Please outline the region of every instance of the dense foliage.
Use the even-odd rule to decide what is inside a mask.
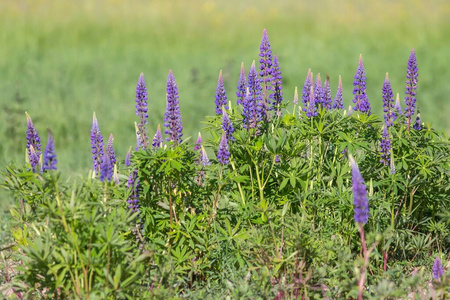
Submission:
[[[181,139],[182,124],[178,103],[178,91],[173,72],[169,71],[165,120],[167,141],[163,141],[159,126],[152,143],[147,132],[147,92],[142,74],[139,79],[136,95],[136,112],[140,122],[136,126],[137,146],[129,159],[115,161],[112,140],[104,147],[96,116],[91,131],[93,170],[86,178],[62,180],[59,171],[48,168],[42,172],[31,141],[27,167],[8,166],[4,172],[3,186],[13,192],[16,203],[11,209],[13,242],[4,250],[12,253],[1,279],[8,286],[11,298],[94,299],[179,298],[321,299],[325,298],[342,299],[362,297],[370,299],[449,295],[450,277],[446,263],[449,259],[450,241],[450,150],[448,137],[423,123],[397,111],[392,119],[394,104],[389,105],[387,119],[371,113],[364,87],[365,76],[361,57],[355,78],[355,108],[347,110],[332,106],[328,78],[322,91],[319,75],[314,85],[309,71],[303,94],[303,110],[298,104],[298,94],[291,103],[283,99],[278,59],[273,60],[265,31],[261,46],[259,74],[253,63],[247,81],[239,80],[238,89],[241,105],[227,104],[221,72],[216,96],[216,115],[206,119],[204,133],[195,143]],[[365,185],[360,181],[359,189],[367,190],[369,214],[361,220],[358,216],[349,157],[354,157]],[[385,80],[382,96],[392,103],[393,99]],[[36,141],[36,133],[29,117],[29,140]],[[416,89],[417,80],[411,84],[410,93]],[[51,157],[55,159],[52,138]]]

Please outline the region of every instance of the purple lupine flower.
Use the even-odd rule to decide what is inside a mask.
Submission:
[[[339,74],[339,79],[337,91],[335,96],[333,105],[333,109],[342,109],[344,108],[343,101],[343,93],[341,76]]]
[[[395,114],[393,106],[394,106],[394,98],[391,85],[389,80],[388,73],[386,73],[386,76],[383,85],[382,92],[383,104],[384,118],[386,126],[389,127],[393,125],[394,118],[394,114]]]
[[[401,107],[399,93],[397,93],[396,99],[394,107],[393,120],[394,122],[402,113],[402,109]]]
[[[181,116],[179,108],[178,91],[177,85],[172,70],[170,70],[167,81],[167,100],[166,111],[164,117],[164,127],[166,127],[165,134],[170,135],[167,139],[168,141],[172,141],[176,144],[182,143],[182,123]]]
[[[332,96],[331,91],[330,82],[328,74],[326,74],[326,78],[323,89],[323,106],[326,110],[330,110],[332,107]]]
[[[222,128],[226,134],[228,140],[234,141],[234,137],[232,135],[234,131],[234,128],[232,123],[225,109],[223,109],[222,126]]]
[[[244,64],[242,61],[241,65],[240,76],[237,85],[237,90],[236,94],[237,98],[237,105],[243,105],[245,99],[246,93],[246,80],[245,73]]]
[[[92,157],[93,161],[93,169],[96,175],[100,174],[100,169],[102,161],[103,153],[103,138],[100,132],[100,131],[95,113],[93,115],[93,123],[92,125],[90,138],[91,138]]]
[[[276,115],[279,116],[281,115],[281,111],[280,106],[283,99],[282,86],[282,79],[278,58],[276,54],[275,53],[273,59],[272,78],[271,82],[272,88],[272,92],[270,96],[270,97],[272,101],[272,105],[271,110],[274,110]]]
[[[54,145],[54,141],[53,136],[50,130],[48,130],[48,138],[46,147],[43,155],[44,159],[42,170],[44,171],[47,170],[57,170],[56,163],[57,165],[57,160]]]
[[[197,145],[195,146],[200,145],[198,149],[193,151],[199,151],[199,155],[200,155],[198,159],[197,158],[195,162],[198,166],[199,165],[201,164],[202,168],[201,169],[196,177],[196,181],[200,187],[203,183],[205,176],[205,172],[204,168],[208,165],[210,165],[210,162],[205,149],[204,148],[201,144],[201,140],[200,142],[195,144]],[[199,141],[198,139],[197,142]]]
[[[219,146],[217,156],[218,161],[223,165],[228,164],[229,162],[230,155],[228,143],[228,141],[225,131],[224,133],[223,131],[222,136]]]
[[[130,166],[131,164],[131,160],[130,162],[131,156],[131,151],[132,147],[130,147],[126,155],[125,160],[125,166]]]
[[[420,116],[420,112],[419,112],[416,117],[415,122],[413,125],[413,129],[417,130],[421,130],[422,128],[421,120]]]
[[[268,104],[269,92],[271,90],[271,86],[270,86],[272,78],[273,71],[272,62],[272,53],[268,37],[267,31],[268,30],[264,29],[262,38],[260,46],[260,52],[259,54],[260,58],[259,63],[260,61],[260,69],[259,76],[261,77],[261,81],[263,85],[262,91],[263,101],[264,105],[263,106],[264,112],[262,115],[264,119],[266,117],[266,113],[265,113],[268,108]]]
[[[221,116],[222,112],[222,106],[224,106],[227,110],[228,108],[227,101],[227,97],[223,81],[222,70],[220,70],[219,75],[218,83],[215,94],[216,114]]]
[[[319,104],[323,107],[324,105],[324,90],[322,86],[321,78],[320,73],[318,73],[316,78],[316,82],[314,88],[314,99],[316,108]]]
[[[127,200],[128,205],[128,209],[135,213],[135,212],[139,212],[139,182],[138,173],[137,169],[135,169],[130,172],[127,184],[127,188],[130,190],[130,194]]]
[[[203,167],[207,167],[205,166],[210,165],[210,162],[208,157],[206,151],[202,145],[201,147],[201,162]]]
[[[310,99],[307,104],[306,113],[307,118],[310,118],[318,115],[317,110],[314,93],[314,89],[312,85],[310,88]]]
[[[309,68],[302,91],[302,95],[303,107],[304,112],[307,112],[309,106],[310,98],[310,90],[313,85],[313,75],[311,71],[311,68]]]
[[[406,119],[407,126],[409,132],[411,121],[411,119],[415,112],[416,94],[417,85],[418,79],[418,70],[416,56],[414,48],[413,50],[412,48],[408,62],[406,81],[405,95],[405,108],[404,112]]]
[[[360,54],[358,67],[355,74],[353,86],[354,86],[353,92],[354,96],[353,102],[357,105],[353,107],[353,110],[358,111],[365,113],[371,114],[371,110],[370,103],[367,96],[366,91],[366,78],[365,71],[363,63],[362,55]]]
[[[111,166],[114,166],[116,163],[116,158],[115,153],[113,148],[113,144],[114,138],[112,132],[109,137],[106,150],[109,157]]]
[[[437,280],[439,280],[443,275],[444,274],[443,267],[441,260],[439,257],[436,257],[434,261],[433,268],[432,267],[433,273],[433,278]]]
[[[194,151],[198,151],[201,150],[202,144],[202,137],[200,132],[199,132],[197,140],[195,143],[194,147]]]
[[[137,126],[138,128],[140,141],[139,139],[138,144],[144,151],[148,144],[148,137],[147,133],[146,124],[148,124],[148,114],[147,101],[148,99],[147,94],[147,90],[143,72],[141,73],[137,83],[135,100],[136,102],[135,109],[136,107],[136,115],[140,118],[139,122]]]
[[[261,96],[261,87],[259,78],[258,78],[255,66],[255,62],[253,61],[248,75],[247,88],[248,88],[245,100],[243,106],[243,114],[244,128],[257,128],[259,123],[263,117],[263,113],[265,113],[264,102]]]
[[[351,155],[349,157],[352,169],[352,183],[354,203],[354,218],[357,223],[361,223],[366,224],[369,216],[369,206],[366,187],[364,183],[364,180],[355,161]]]
[[[380,162],[387,166],[390,162],[391,150],[391,143],[389,135],[387,128],[388,128],[387,125],[385,126],[383,126],[383,130],[381,142],[380,144],[381,148],[380,153],[381,157],[381,161]]]
[[[113,167],[111,163],[110,156],[108,155],[108,151],[106,150],[103,155],[101,164],[100,173],[100,181],[103,182],[106,180],[109,181],[111,180],[113,173]]]
[[[298,104],[298,98],[299,100],[298,95],[298,89],[296,85],[294,93],[293,103],[296,105]]]
[[[41,143],[40,138],[31,118],[27,112],[25,112],[27,120],[27,129],[26,133],[27,143],[27,152],[31,167],[32,167],[34,173],[37,165],[39,164],[41,152]],[[32,147],[33,147],[33,151],[34,153],[32,155],[31,148]]]
[[[152,150],[160,148],[163,142],[163,138],[162,136],[160,124],[158,124],[158,126],[152,142]]]

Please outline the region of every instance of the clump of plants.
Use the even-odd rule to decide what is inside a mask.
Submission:
[[[104,141],[95,113],[90,134],[92,149],[93,169],[87,177],[64,180],[57,168],[55,142],[50,134],[44,152],[36,128],[27,113],[27,162],[25,166],[8,166],[3,173],[3,187],[13,192],[16,203],[11,209],[13,243],[7,248],[13,268],[6,268],[7,276],[1,278],[10,298],[93,299],[179,298],[324,299],[372,299],[438,297],[449,297],[450,275],[448,268],[450,241],[450,150],[448,137],[422,122],[416,104],[418,77],[416,54],[413,48],[407,63],[405,94],[403,108],[398,93],[396,99],[387,73],[378,99],[367,99],[364,60],[360,57],[353,84],[353,105],[345,109],[341,77],[334,98],[331,89],[331,77],[308,72],[300,95],[296,87],[293,99],[286,99],[279,58],[272,52],[267,33],[264,29],[259,55],[259,66],[254,61],[247,72],[242,64],[235,95],[227,94],[220,71],[215,96],[215,115],[206,118],[203,131],[196,140],[183,139],[183,125],[179,105],[180,97],[174,73],[169,70],[163,128],[159,124],[154,135],[147,129],[151,103],[143,73],[138,78],[135,101],[137,120],[135,124],[137,143],[122,160],[115,155],[112,134]],[[384,114],[380,117],[372,113],[371,104],[382,100]]]

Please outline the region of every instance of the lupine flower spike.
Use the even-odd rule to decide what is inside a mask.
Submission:
[[[255,66],[255,62],[253,60],[248,76],[247,87],[247,91],[245,99],[243,105],[243,123],[244,128],[257,128],[258,124],[262,118],[262,113],[264,109],[263,101],[261,97],[261,87],[259,78],[258,78]]]
[[[324,90],[323,90],[321,78],[320,73],[318,73],[316,79],[316,81],[314,89],[314,96],[315,106],[318,107],[318,105],[322,105],[320,106],[324,107]]]
[[[223,81],[222,70],[220,70],[219,75],[218,83],[215,94],[216,114],[221,116],[222,112],[222,106],[224,106],[227,110],[228,108],[227,101],[227,97]]]
[[[366,224],[368,220],[369,214],[369,206],[367,192],[366,187],[364,183],[364,180],[354,159],[351,155],[349,157],[352,170],[352,183],[354,203],[354,218],[357,223]]]
[[[205,167],[208,165],[210,165],[210,162],[208,157],[206,151],[202,145],[201,147],[201,153],[202,157],[201,158],[202,166]]]
[[[200,131],[198,134],[198,137],[195,143],[194,147],[194,151],[199,151],[201,149],[202,145],[202,137]]]
[[[113,144],[114,138],[112,132],[109,137],[107,146],[106,150],[110,160],[111,166],[114,166],[116,163],[116,158],[115,153],[113,148]]]
[[[130,166],[131,164],[131,160],[130,162],[131,157],[131,153],[132,147],[130,147],[126,155],[125,160],[125,166]]]
[[[329,75],[327,74],[326,73],[326,78],[323,89],[323,106],[326,110],[330,110],[332,107],[332,97],[330,83]]]
[[[270,96],[271,102],[272,105],[271,110],[275,111],[275,116],[279,116],[281,115],[281,111],[280,106],[283,99],[282,86],[282,78],[277,55],[275,54],[273,58],[272,78],[271,82],[272,86],[272,92]]]
[[[41,143],[40,138],[31,118],[27,112],[25,112],[27,120],[27,129],[26,133],[27,143],[27,152],[29,161],[31,166],[33,170],[33,172],[35,172],[36,166],[39,164],[41,152]],[[31,148],[33,148],[33,154],[31,149]]]
[[[260,46],[260,55],[259,53],[260,58],[259,63],[260,61],[260,70],[259,74],[263,85],[262,91],[263,101],[263,107],[266,112],[268,105],[269,91],[271,90],[271,86],[270,86],[272,78],[273,73],[272,60],[272,53],[271,48],[268,37],[267,31],[265,28],[263,31],[263,35]],[[263,112],[263,117],[265,117],[267,113]]]
[[[243,105],[245,99],[246,93],[246,80],[245,73],[244,64],[242,61],[241,65],[240,76],[237,85],[237,90],[236,94],[237,98],[237,105]]]
[[[408,62],[407,71],[406,82],[405,95],[405,107],[404,114],[405,114],[408,131],[410,130],[411,119],[415,112],[416,94],[417,85],[418,79],[418,70],[416,57],[415,50],[412,48]]]
[[[179,108],[178,91],[177,85],[172,70],[170,70],[167,81],[167,87],[166,102],[167,102],[165,115],[164,116],[164,127],[166,127],[165,134],[170,135],[167,139],[168,141],[172,141],[176,144],[182,143],[182,123],[181,116]]]
[[[56,164],[57,164],[57,160],[54,145],[54,141],[53,136],[50,130],[48,130],[48,139],[46,147],[44,153],[44,160],[42,169],[43,171],[48,170],[55,170],[57,169]]]
[[[420,116],[420,112],[418,112],[416,117],[415,122],[413,126],[413,129],[417,130],[421,130],[422,128],[421,120]]]
[[[102,161],[104,144],[103,143],[103,138],[100,132],[97,120],[95,113],[93,115],[93,123],[92,125],[90,138],[91,138],[92,157],[93,161],[93,169],[95,173],[95,174],[99,175],[100,173],[100,169]]]
[[[389,127],[393,125],[395,111],[394,113],[394,101],[392,89],[389,79],[388,74],[387,72],[386,75],[383,85],[382,92],[383,104],[384,118],[386,126]]]
[[[310,89],[310,100],[308,101],[308,105],[306,113],[306,115],[309,119],[310,118],[318,115],[315,101],[314,90],[313,86],[311,86]]]
[[[393,120],[395,121],[402,113],[402,109],[401,107],[399,93],[397,93],[396,99],[395,103],[394,108]]]
[[[381,151],[380,149],[381,160],[380,162],[384,164],[386,166],[388,166],[390,162],[391,152],[391,143],[389,135],[387,128],[387,124],[386,126],[383,126],[383,130],[381,142]]]
[[[344,107],[343,102],[343,98],[342,81],[341,77],[339,74],[339,79],[338,86],[334,101],[333,105],[333,109],[343,109]]]
[[[157,149],[161,147],[163,142],[163,136],[162,138],[161,127],[159,123],[158,126],[152,142],[152,150]]]
[[[309,106],[310,98],[310,92],[311,88],[313,85],[313,75],[311,71],[311,68],[309,68],[302,91],[302,95],[303,109],[306,113],[307,111]]]
[[[354,96],[353,102],[356,104],[353,108],[353,110],[358,111],[365,113],[369,115],[371,114],[371,109],[369,101],[366,92],[366,76],[364,67],[363,62],[362,56],[360,54],[358,67],[355,74],[353,86],[354,86],[353,92]]]
[[[109,151],[105,151],[103,156],[101,164],[100,177],[100,181],[104,182],[106,179],[106,181],[110,181],[113,174],[113,167],[110,160],[110,157],[107,152]]]
[[[222,128],[225,132],[228,140],[234,141],[234,137],[232,135],[234,131],[234,128],[232,123],[225,109],[226,108],[223,108],[222,127]]]
[[[219,146],[217,157],[218,161],[223,165],[228,164],[229,162],[230,155],[228,143],[228,140],[224,131],[222,134],[222,137]]]
[[[135,99],[136,103],[135,107],[136,109],[136,114],[139,118],[139,122],[137,126],[138,130],[138,135],[140,140],[138,142],[139,147],[145,150],[148,144],[148,136],[146,126],[148,123],[148,114],[147,101],[148,99],[147,94],[147,90],[143,72],[141,73],[138,80],[136,90],[136,95]]]
[[[443,270],[443,266],[441,261],[439,257],[436,257],[434,262],[432,270],[433,270],[433,278],[437,280],[441,280],[440,279],[443,275],[444,274]]]

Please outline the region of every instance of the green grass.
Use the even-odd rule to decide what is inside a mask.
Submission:
[[[230,100],[235,101],[235,90],[241,61],[248,68],[253,60],[258,58],[262,29],[267,27],[273,52],[278,53],[283,74],[285,100],[291,100],[295,86],[301,87],[309,67],[316,73],[329,73],[334,96],[338,76],[342,75],[344,87],[344,104],[351,105],[352,82],[359,54],[363,54],[368,81],[367,90],[372,106],[377,113],[381,112],[381,89],[385,74],[389,72],[394,92],[403,96],[406,64],[411,47],[416,49],[419,67],[418,103],[423,121],[432,123],[438,129],[450,132],[449,103],[450,85],[446,82],[450,75],[450,24],[447,16],[450,12],[450,4],[446,1],[371,1],[377,3],[361,3],[329,1],[308,2],[272,1],[221,2],[207,1],[153,1],[150,5],[145,1],[58,1],[40,0],[36,1],[5,1],[0,4],[0,101],[3,123],[0,134],[0,166],[13,160],[21,164],[24,158],[26,121],[24,111],[29,111],[45,145],[47,126],[54,132],[60,169],[70,173],[87,172],[91,165],[89,135],[93,111],[97,113],[101,130],[106,139],[111,131],[115,137],[115,147],[119,158],[123,158],[129,147],[135,144],[134,123],[137,119],[134,113],[134,90],[140,71],[145,73],[149,92],[150,135],[153,135],[158,123],[162,124],[165,105],[165,82],[169,69],[173,69],[179,87],[181,112],[185,129],[184,136],[196,136],[196,132],[201,129],[203,116],[214,114],[214,93],[219,70],[223,68],[225,84]]]

